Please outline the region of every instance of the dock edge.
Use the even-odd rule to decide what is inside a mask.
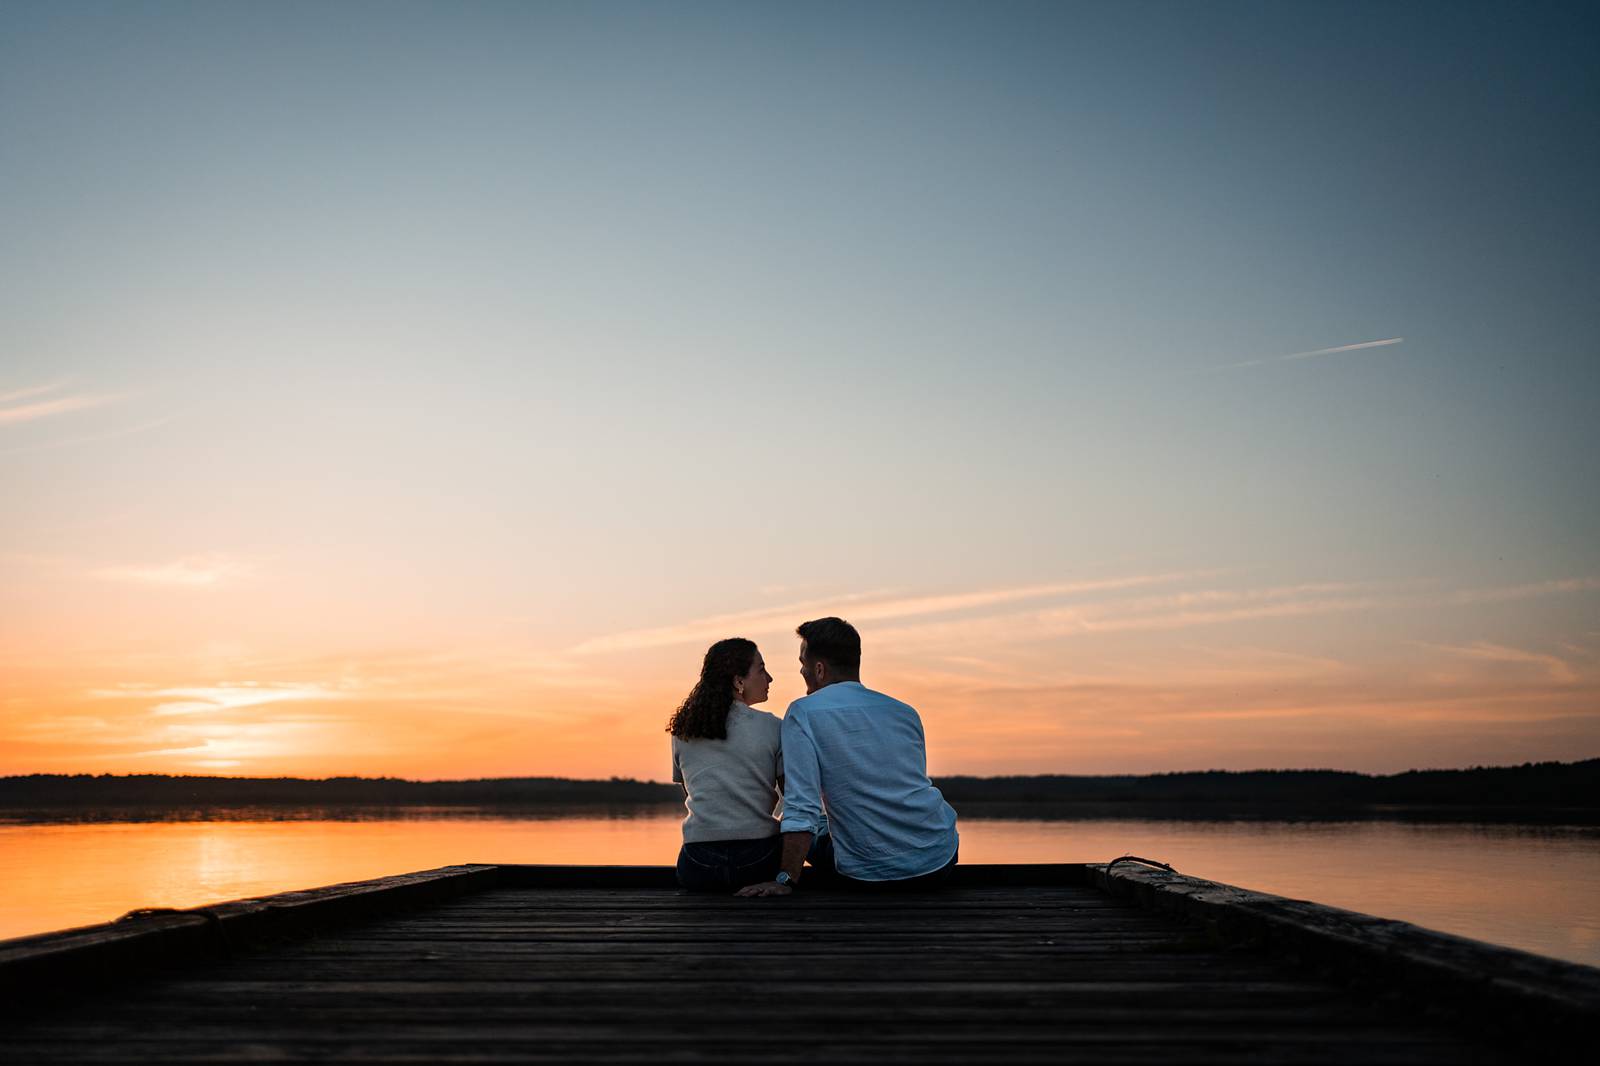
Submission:
[[[1174,914],[1200,924],[1222,944],[1264,948],[1341,982],[1417,1008],[1460,1018],[1519,1043],[1558,1044],[1600,1036],[1600,969],[1327,905],[1282,897],[1161,870],[1088,864],[1089,881],[1108,894],[1127,899],[1147,909]]]

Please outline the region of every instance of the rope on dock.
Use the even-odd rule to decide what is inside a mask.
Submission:
[[[1177,874],[1176,870],[1170,865],[1154,860],[1134,855],[1128,854],[1112,860],[1105,868],[1107,873],[1119,863],[1136,863],[1155,868],[1171,873]]]
[[[114,920],[117,924],[149,918],[171,916],[192,916],[204,918],[215,934],[219,945],[224,954],[232,954],[233,946],[219,914],[205,908],[183,909],[168,907],[153,907],[132,910]]]

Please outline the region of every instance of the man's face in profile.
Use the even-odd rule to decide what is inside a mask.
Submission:
[[[802,670],[802,677],[805,683],[807,696],[814,693],[818,687],[815,666],[809,659],[806,640],[802,639],[799,656]]]

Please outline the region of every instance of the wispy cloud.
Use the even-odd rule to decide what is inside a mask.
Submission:
[[[1547,671],[1552,680],[1568,683],[1578,680],[1576,673],[1570,664],[1557,656],[1523,650],[1480,640],[1466,645],[1430,644],[1419,642],[1420,646],[1436,649],[1458,657],[1488,662],[1533,665]]]
[[[1551,595],[1600,591],[1600,578],[1592,577],[1560,579],[1526,584],[1463,590],[1455,594],[1453,601],[1459,603],[1484,603],[1536,598]]]
[[[100,406],[119,398],[111,395],[77,395],[0,409],[0,424],[30,421],[59,414]]]
[[[681,643],[745,634],[761,635],[789,628],[818,611],[835,610],[888,594],[878,591],[834,598],[803,601],[776,607],[708,616],[673,625],[629,630],[590,639],[572,649],[573,654],[581,655],[669,646]]]
[[[1326,356],[1363,350],[1399,345],[1405,341],[1403,337],[1391,338],[1338,346],[1216,366],[1206,369],[1205,373],[1213,373],[1279,363],[1301,361]]]
[[[264,683],[248,681],[208,686],[156,688],[134,685],[91,691],[90,697],[105,699],[135,699],[155,701],[150,713],[158,717],[179,716],[231,710],[289,701],[332,700],[344,698],[346,693],[339,689],[318,683]]]
[[[754,611],[707,617],[673,625],[627,631],[591,639],[573,649],[574,654],[592,654],[667,646],[690,642],[712,641],[738,633],[761,635],[790,631],[797,623],[822,611],[847,611],[852,621],[875,621],[952,613],[1035,599],[1050,599],[1092,592],[1112,591],[1178,581],[1204,575],[1194,572],[1126,576],[1088,581],[1051,583],[948,594],[906,596],[883,592],[856,594],[825,600],[813,600]]]
[[[309,747],[326,743],[339,734],[339,723],[308,718],[231,722],[225,721],[178,719],[162,727],[161,747],[133,752],[127,758],[176,758],[189,768],[223,769],[259,763],[263,760],[301,757]]]
[[[1086,632],[1107,632],[1173,630],[1248,620],[1323,615],[1378,608],[1391,605],[1381,597],[1312,597],[1291,599],[1274,602],[1256,602],[1204,610],[1181,610],[1142,614],[1066,619]]]
[[[6,392],[0,392],[0,406],[11,404],[24,400],[56,391],[71,383],[72,378],[63,378],[52,382],[16,389]]]
[[[1025,642],[1103,633],[1173,631],[1265,619],[1322,616],[1355,612],[1447,607],[1561,595],[1600,590],[1600,578],[1563,579],[1515,586],[1423,593],[1366,583],[1317,583],[1237,589],[1205,588],[1148,596],[989,614],[970,618],[914,621],[874,634],[880,646],[898,646],[902,651],[957,646],[968,648],[1002,648]]]
[[[171,415],[133,426],[101,433],[75,437],[16,448],[0,450],[0,456],[18,455],[126,437],[158,428],[174,421],[179,416]]]
[[[975,618],[913,623],[875,634],[878,641],[886,645],[922,646],[1007,647],[1018,643],[1099,633],[1176,630],[1256,619],[1321,615],[1392,606],[1404,601],[1364,592],[1369,586],[1343,583],[1315,583],[1243,589],[1200,589],[1169,594],[1038,609]]]
[[[206,588],[214,587],[254,574],[256,563],[223,555],[188,556],[165,564],[112,566],[91,571],[90,576],[102,580],[171,587]]]

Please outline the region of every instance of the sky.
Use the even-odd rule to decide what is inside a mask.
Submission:
[[[919,708],[934,774],[1133,773],[1212,768],[1327,767],[1371,772],[1600,756],[1600,210],[1596,9],[1577,4],[1029,3],[8,3],[0,7],[0,773],[668,777],[666,717],[692,686],[707,644],[730,635],[756,639],[775,677],[769,711],[801,696],[795,625],[836,613],[863,633],[863,681]]]

